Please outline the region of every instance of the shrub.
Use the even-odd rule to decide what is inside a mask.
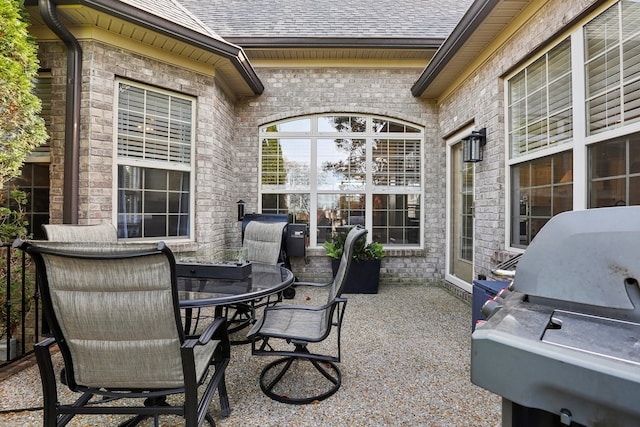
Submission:
[[[353,259],[361,261],[359,260],[381,259],[386,255],[382,244],[378,242],[371,242],[367,244],[365,239],[359,239],[356,243],[354,249],[354,254]],[[323,243],[323,245],[326,250],[329,257],[335,259],[340,259],[344,251],[345,240],[349,230],[343,232],[333,233],[330,238]]]

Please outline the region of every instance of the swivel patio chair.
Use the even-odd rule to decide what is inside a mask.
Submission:
[[[356,226],[349,233],[346,238],[344,251],[335,277],[330,283],[322,285],[306,282],[297,282],[297,286],[326,286],[328,290],[327,303],[320,306],[292,305],[277,305],[265,307],[263,315],[247,334],[252,346],[252,354],[262,356],[269,355],[282,357],[268,364],[262,371],[260,378],[260,387],[267,396],[279,402],[294,404],[305,404],[323,400],[336,393],[341,384],[342,374],[336,363],[340,362],[341,357],[340,336],[342,323],[347,300],[341,296],[353,258],[355,242],[366,235],[367,231],[360,226]],[[331,335],[332,328],[336,329],[335,334],[338,352],[331,354],[310,351],[309,344],[322,342]],[[302,390],[306,386],[310,386],[310,390]]]
[[[70,243],[40,241],[15,243],[34,258],[45,314],[55,336],[36,344],[35,351],[43,386],[45,427],[66,425],[77,414],[131,414],[137,416],[122,425],[134,425],[144,418],[152,416],[157,427],[159,415],[176,415],[184,417],[184,426],[200,426],[205,420],[215,426],[208,409],[217,389],[219,394],[221,415],[227,416],[230,412],[224,374],[231,355],[225,318],[217,318],[198,336],[185,336],[181,319],[173,253],[161,242],[156,244]],[[71,391],[82,393],[75,402],[68,404],[59,399],[50,348],[58,344],[64,363],[65,382]],[[143,405],[134,398],[145,398]]]

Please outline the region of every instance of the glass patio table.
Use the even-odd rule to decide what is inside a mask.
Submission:
[[[255,319],[255,308],[270,303],[270,296],[277,294],[280,300],[280,293],[294,282],[294,274],[283,266],[254,263],[246,264],[240,266],[209,264],[199,262],[193,263],[177,262],[176,268],[179,302],[179,306],[185,311],[185,333],[197,329],[200,316],[200,309],[207,307],[214,307],[215,317],[222,316],[227,318],[230,333],[238,331],[249,325]],[[256,302],[266,297],[266,302]],[[246,343],[244,340],[231,343]],[[193,310],[198,311],[195,315]]]
[[[227,273],[221,266],[196,263],[176,263],[177,270],[179,302],[181,308],[189,309],[207,307],[218,307],[256,300],[278,293],[291,285],[295,279],[291,271],[281,266],[253,263],[247,264],[250,268],[250,273],[244,277],[236,272]]]

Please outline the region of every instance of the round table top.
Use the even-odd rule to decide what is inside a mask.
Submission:
[[[248,271],[247,266],[239,267],[214,265],[178,263],[177,267],[179,303],[181,308],[194,308],[212,306],[218,306],[254,300],[282,291],[294,282],[294,276],[291,271],[281,266],[254,263],[250,264],[250,275],[243,277]]]

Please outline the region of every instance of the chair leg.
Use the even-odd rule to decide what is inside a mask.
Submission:
[[[217,426],[216,425],[215,422],[213,418],[210,414],[207,413],[205,417],[205,420],[213,427]]]
[[[44,411],[43,426],[48,427],[53,427],[57,425],[57,391],[55,374],[51,357],[50,348],[55,342],[54,338],[49,338],[43,342],[35,345],[35,353],[40,374],[43,392],[43,405]]]
[[[227,391],[226,386],[226,380],[223,374],[223,377],[218,385],[218,393],[220,401],[221,411],[221,415],[225,417],[229,416],[231,412],[229,400]]]
[[[247,327],[252,324],[255,320],[255,310],[251,303],[240,303],[227,308],[227,321],[229,325],[228,330],[229,333],[233,333],[243,329]],[[229,310],[234,310],[233,314],[229,317],[228,313]]]
[[[133,427],[138,425],[146,419],[152,417],[154,418],[154,425],[159,424],[158,415],[138,415],[120,424],[119,427]],[[145,407],[166,407],[170,406],[166,400],[166,396],[158,396],[156,397],[150,397],[145,399],[143,403]]]
[[[224,317],[226,317],[228,326],[227,330],[229,334],[233,334],[242,330],[252,325],[255,321],[255,307],[253,302],[241,303],[225,307],[225,313]],[[247,344],[249,341],[246,339],[240,339],[236,340],[232,339],[229,341],[233,345]]]
[[[336,363],[329,361],[320,361],[302,357],[293,356],[277,359],[266,366],[262,371],[260,378],[260,386],[263,392],[270,398],[279,402],[291,404],[306,404],[323,400],[331,396],[337,392],[341,385],[341,372]],[[323,384],[329,384],[325,391],[319,393],[313,392],[303,396],[294,396],[293,390],[276,392],[276,387],[284,381],[291,381],[296,385],[300,385],[300,381],[305,381],[296,374],[290,372],[294,362],[309,362],[326,380]],[[288,373],[296,378],[289,380],[286,379]],[[277,373],[272,374],[273,370]]]

